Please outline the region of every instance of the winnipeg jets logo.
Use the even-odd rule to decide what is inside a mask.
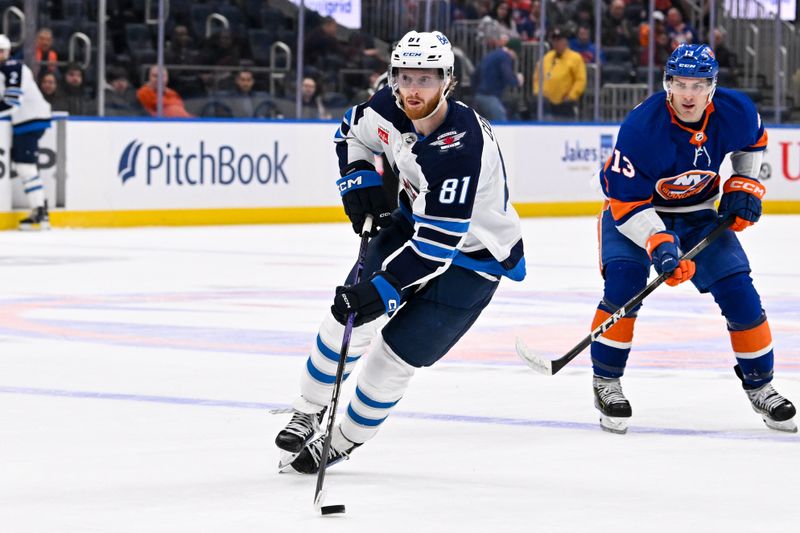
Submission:
[[[430,143],[430,146],[439,146],[441,151],[447,150],[461,146],[461,139],[465,136],[466,132],[461,132],[451,131],[438,136],[437,139]]]
[[[705,147],[706,146],[700,146],[695,148],[695,154],[693,164],[696,169],[698,166],[698,159],[703,155],[705,156],[707,163],[705,164],[706,168],[711,167],[711,159],[709,154]]]

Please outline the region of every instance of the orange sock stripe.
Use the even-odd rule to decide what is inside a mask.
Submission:
[[[730,331],[731,342],[734,352],[741,353],[748,353],[757,352],[771,345],[772,341],[771,333],[767,320],[755,328],[743,331]]]
[[[621,319],[602,335],[603,337],[617,342],[626,343],[632,342],[633,338],[635,318],[627,317]],[[597,309],[591,328],[593,330],[611,316],[611,314],[601,309]]]

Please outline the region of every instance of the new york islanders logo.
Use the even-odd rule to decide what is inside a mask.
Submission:
[[[695,170],[691,170],[675,176],[661,179],[656,183],[656,192],[663,198],[667,200],[680,200],[701,194],[710,188],[718,186],[718,178],[716,173],[711,171]]]

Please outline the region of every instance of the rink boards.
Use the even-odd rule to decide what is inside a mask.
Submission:
[[[73,118],[56,122],[41,141],[40,170],[45,182],[54,225],[67,227],[313,222],[344,220],[335,183],[338,168],[332,141],[338,122],[325,122],[200,119],[159,121],[132,119]],[[618,125],[539,125],[511,123],[494,127],[503,152],[513,203],[522,216],[571,216],[597,213],[602,201],[596,178],[599,168],[613,151]],[[770,142],[760,174],[768,190],[764,211],[775,213],[800,213],[800,128],[769,127]],[[9,179],[8,121],[0,123],[0,227],[14,227],[26,205],[17,180]],[[720,175],[730,176],[730,164],[726,159]]]

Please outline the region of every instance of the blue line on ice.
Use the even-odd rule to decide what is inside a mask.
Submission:
[[[86,399],[116,400],[137,402],[245,409],[288,409],[288,404],[177,397],[106,392],[51,389],[24,387],[0,386],[0,393]],[[426,413],[397,411],[392,413],[393,417],[479,424],[491,424],[509,426],[540,427],[545,428],[579,430],[600,432],[597,423],[586,423],[552,420],[540,420],[437,413]],[[800,439],[792,435],[781,435],[765,429],[756,433],[746,432],[673,428],[641,427],[631,426],[629,432],[635,434],[652,434],[670,436],[701,437],[727,440],[784,442],[798,444]]]

